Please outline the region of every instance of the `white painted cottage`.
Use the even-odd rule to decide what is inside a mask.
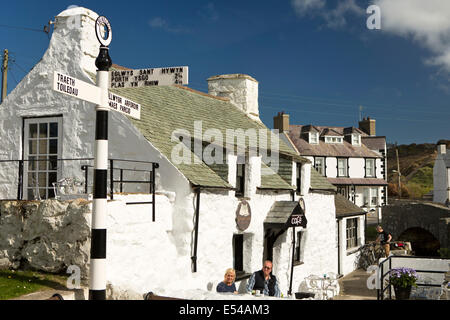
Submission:
[[[234,74],[208,78],[209,95],[181,86],[125,88],[112,90],[142,105],[141,120],[136,120],[115,112],[109,112],[109,159],[134,160],[135,162],[114,161],[113,179],[112,198],[108,202],[107,280],[112,288],[142,294],[150,291],[163,295],[193,297],[184,290],[215,290],[215,284],[223,279],[224,271],[231,266],[238,270],[238,290],[244,293],[246,280],[251,273],[260,269],[265,258],[272,258],[282,293],[286,295],[292,282],[292,293],[300,291],[305,277],[311,274],[320,275],[338,271],[338,261],[335,195],[336,188],[311,167],[311,161],[301,157],[269,131],[259,118],[258,103],[258,81],[246,75]],[[79,7],[65,11],[56,16],[50,46],[42,58],[0,105],[0,139],[2,147],[0,167],[0,195],[2,199],[42,200],[47,210],[39,213],[44,216],[55,200],[45,200],[56,196],[52,183],[67,178],[85,181],[89,194],[92,175],[89,171],[93,158],[95,105],[52,91],[53,72],[58,71],[94,85],[96,70],[94,62],[99,50],[93,25],[98,15],[90,10]],[[147,202],[153,200],[146,184],[129,184],[122,189],[122,184],[115,182],[120,168],[135,170],[133,175],[119,180],[149,179],[139,171],[147,164],[157,163],[159,167],[154,169],[156,184],[154,218]],[[28,250],[24,260],[35,254],[45,264],[59,254],[53,249],[64,244],[55,244],[49,234],[36,234],[32,250]],[[286,223],[301,197],[306,205],[302,219],[307,219],[306,227],[288,228]],[[12,260],[8,250],[12,242],[0,239],[0,261]],[[81,268],[86,269],[89,264],[85,250],[81,258],[69,260],[83,264]],[[20,256],[20,238],[16,247],[16,256]],[[247,142],[239,143],[239,139],[247,136]],[[116,71],[128,69],[114,65]],[[348,273],[355,266],[345,268]]]
[[[447,146],[446,141],[442,140],[437,143],[437,157],[436,157],[433,169],[433,201],[439,203],[450,204],[450,153],[447,152]]]

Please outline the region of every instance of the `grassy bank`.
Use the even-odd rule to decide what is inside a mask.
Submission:
[[[68,276],[62,275],[57,275],[38,272],[28,271],[0,270],[0,300],[5,300],[15,298],[27,294],[39,291],[53,289],[61,289],[65,288]]]

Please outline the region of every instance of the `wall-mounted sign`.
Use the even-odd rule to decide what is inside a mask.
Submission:
[[[95,26],[96,35],[98,40],[102,46],[108,47],[111,42],[112,38],[112,31],[111,26],[109,22],[106,17],[102,16],[99,16],[96,21]]]
[[[188,66],[183,66],[181,67],[154,68],[131,70],[114,70],[110,71],[110,88],[132,88],[146,86],[163,86],[176,84],[180,85],[184,85],[188,84]]]
[[[249,203],[244,200],[240,202],[236,211],[236,221],[238,230],[243,231],[244,231],[249,227],[251,220],[251,209]]]

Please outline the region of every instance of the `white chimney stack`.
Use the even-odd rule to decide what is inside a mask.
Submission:
[[[258,94],[258,82],[250,76],[243,74],[228,74],[224,75],[220,75],[211,77],[208,80],[208,94],[216,96],[229,98],[231,103],[244,112],[253,119],[260,121],[259,117]]]
[[[445,155],[446,153],[446,144],[444,143],[439,143],[437,147],[438,155]]]

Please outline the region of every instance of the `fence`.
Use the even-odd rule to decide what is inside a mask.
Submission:
[[[406,267],[415,269],[419,276],[417,283],[417,287],[428,288],[437,288],[433,291],[439,292],[433,297],[438,300],[441,293],[441,287],[450,263],[450,260],[431,257],[399,256],[391,256],[381,262],[378,267],[379,273],[380,288],[377,291],[377,300],[384,300],[386,294],[388,299],[392,299],[392,286],[390,283],[390,272],[393,268]],[[432,299],[429,297],[423,296],[422,299]],[[425,274],[430,276],[422,276]]]
[[[31,158],[27,160],[0,160],[0,184],[0,199],[7,200],[25,200],[62,199],[71,195],[72,197],[83,196],[87,198],[92,194],[93,174],[93,158],[61,159],[55,157]],[[122,159],[109,159],[108,178],[108,192],[110,200],[114,200],[114,192],[138,192],[151,194],[153,201],[141,202],[127,202],[127,205],[140,204],[151,204],[153,221],[155,221],[155,195],[156,169],[160,167],[158,163],[145,161]]]

